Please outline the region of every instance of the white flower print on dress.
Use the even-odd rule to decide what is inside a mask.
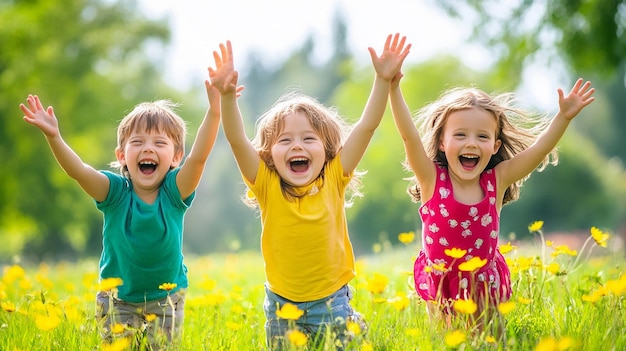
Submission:
[[[478,274],[477,279],[478,277],[478,281],[483,282],[485,281],[485,273],[482,273]]]
[[[450,194],[450,190],[444,187],[440,187],[439,190],[440,197],[443,199],[446,199]]]
[[[441,216],[445,218],[445,217],[449,217],[449,213],[444,204],[440,204],[439,207],[441,209],[439,209]]]
[[[498,232],[494,230],[493,229],[490,233],[490,237],[493,239],[496,239],[498,236]]]
[[[449,246],[449,242],[448,241],[445,237],[441,237],[439,240],[439,244],[443,246]]]
[[[439,231],[439,227],[434,223],[428,226],[429,230],[429,231],[433,233],[437,233]]]
[[[489,213],[483,215],[481,219],[481,224],[484,228],[493,222],[493,219]]]
[[[489,182],[488,180],[487,185],[487,191],[489,192],[493,192],[495,190],[493,185],[490,180]]]
[[[461,227],[465,229],[468,229],[471,224],[471,221],[470,220],[466,220],[466,221],[461,222]]]
[[[464,278],[459,281],[459,287],[462,289],[467,289],[468,285],[468,279],[466,278]]]
[[[469,216],[475,218],[478,214],[478,209],[476,207],[472,206],[469,211]]]
[[[448,223],[450,227],[451,228],[456,228],[458,226],[458,222],[454,219],[450,219],[449,221],[448,219]]]
[[[496,203],[496,198],[494,197],[489,197],[489,202],[492,206],[493,205]]]
[[[482,246],[484,242],[483,240],[479,238],[479,239],[476,240],[474,245],[476,249],[480,249]]]
[[[472,235],[472,231],[469,229],[465,229],[461,234],[464,238],[468,238],[467,237]]]
[[[434,241],[433,241],[432,237],[428,236],[426,236],[424,240],[427,243],[425,244],[432,245]]]
[[[426,214],[425,215],[429,213],[429,208],[425,206],[421,208],[423,209],[421,210],[422,214]]]
[[[427,291],[429,287],[427,283],[420,283],[419,285],[419,289],[422,290],[423,290]]]

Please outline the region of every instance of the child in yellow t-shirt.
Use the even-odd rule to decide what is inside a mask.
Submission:
[[[249,189],[247,201],[260,209],[262,224],[261,245],[267,279],[265,304],[267,344],[270,349],[284,347],[283,338],[290,329],[289,320],[277,318],[277,311],[287,304],[293,304],[304,314],[295,321],[296,327],[312,339],[323,341],[327,331],[334,332],[338,342],[347,343],[346,321],[362,322],[361,316],[350,306],[351,294],[348,284],[354,276],[354,256],[348,233],[345,215],[346,194],[350,200],[357,194],[360,174],[355,170],[374,132],[381,120],[386,107],[391,80],[398,73],[411,45],[405,45],[406,37],[388,35],[382,55],[378,56],[373,48],[368,48],[376,73],[370,97],[360,119],[345,138],[343,123],[335,111],[302,94],[289,94],[280,100],[258,120],[256,137],[251,141],[247,138],[236,99],[238,74],[234,69],[231,43],[220,44],[220,52],[214,52],[216,68],[208,68],[212,84],[220,90],[224,132],[231,147],[243,178]]]

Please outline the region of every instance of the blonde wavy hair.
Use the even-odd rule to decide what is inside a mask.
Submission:
[[[516,101],[513,93],[504,93],[491,95],[476,88],[465,88],[457,87],[444,92],[436,101],[429,104],[420,110],[415,117],[415,122],[419,126],[423,144],[427,155],[436,163],[447,168],[447,161],[444,153],[439,149],[445,125],[450,114],[456,111],[474,108],[478,108],[491,114],[497,122],[496,139],[500,139],[502,143],[497,153],[492,156],[485,170],[491,169],[501,162],[512,158],[530,146],[542,131],[546,129],[550,122],[546,115],[538,115],[516,107]],[[517,200],[524,181],[528,179],[529,175],[507,187],[503,199],[503,204]],[[421,201],[421,189],[417,177],[406,178],[410,181],[408,192],[415,203]],[[537,169],[541,171],[549,164],[558,164],[558,154],[556,147],[546,156]],[[405,160],[404,165],[406,169],[411,170]]]
[[[339,154],[349,128],[342,119],[334,108],[327,107],[312,97],[293,91],[285,94],[266,112],[256,121],[256,133],[252,143],[262,160],[271,169],[276,171],[275,165],[271,155],[271,150],[284,126],[287,117],[297,112],[303,113],[309,121],[315,132],[320,136],[325,150],[325,163],[318,177],[323,179],[326,164]],[[347,190],[346,207],[352,205],[354,198],[362,196],[361,189],[361,178],[365,172],[355,171]],[[281,186],[284,196],[291,200],[305,195],[299,194],[293,186],[281,180]],[[247,188],[243,200],[249,207],[258,207],[258,201]]]

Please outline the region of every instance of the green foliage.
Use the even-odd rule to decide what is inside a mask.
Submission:
[[[164,43],[169,37],[169,31],[163,22],[146,20],[138,12],[134,1],[117,1],[73,0],[62,2],[40,0],[2,2],[0,37],[3,48],[0,52],[0,89],[3,93],[0,110],[3,126],[0,131],[0,150],[6,171],[0,172],[0,193],[3,200],[0,204],[0,240],[11,244],[0,249],[0,257],[6,257],[24,250],[27,256],[37,257],[71,255],[90,249],[95,253],[100,242],[101,218],[92,201],[80,189],[56,164],[41,133],[21,120],[18,104],[25,101],[27,94],[38,94],[45,104],[54,106],[64,138],[86,162],[97,168],[108,168],[108,163],[114,159],[115,129],[118,121],[138,102],[161,95],[176,98],[159,80],[154,62],[149,61],[145,51],[158,52],[157,43]]]

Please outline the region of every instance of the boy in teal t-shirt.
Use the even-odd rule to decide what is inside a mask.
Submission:
[[[220,95],[207,80],[205,84],[209,102],[209,106],[191,150],[185,159],[185,121],[173,111],[174,104],[163,100],[138,104],[119,124],[117,134],[116,161],[111,165],[120,168],[121,176],[108,171],[99,171],[86,164],[63,140],[53,108],[44,109],[38,97],[34,95],[28,95],[27,105],[20,104],[26,122],[38,127],[43,133],[57,162],[68,175],[77,181],[83,190],[95,200],[97,208],[104,213],[103,249],[100,261],[100,290],[97,295],[96,316],[103,323],[102,334],[105,339],[110,339],[112,326],[118,324],[125,326],[125,334],[147,331],[151,343],[157,342],[164,333],[168,341],[179,336],[183,324],[185,295],[188,284],[182,251],[184,214],[191,204],[205,167],[206,162],[215,142],[220,120]],[[132,338],[141,342],[141,338]]]

